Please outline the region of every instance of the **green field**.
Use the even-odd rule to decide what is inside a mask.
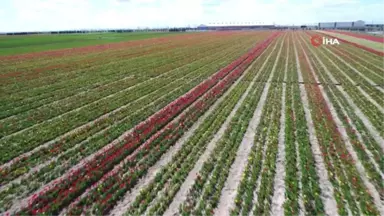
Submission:
[[[105,44],[109,43],[126,41],[144,39],[166,36],[174,34],[179,34],[181,33],[159,32],[136,32],[132,33],[101,33],[79,34],[72,34],[50,35],[36,35],[14,36],[0,36],[0,55],[11,55],[51,50],[87,46],[92,45]]]

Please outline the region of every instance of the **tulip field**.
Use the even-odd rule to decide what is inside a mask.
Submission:
[[[322,33],[310,31],[224,31],[178,34],[98,45],[0,56],[0,215],[112,215],[116,216],[149,215],[384,215],[384,77],[383,52],[372,52],[346,40],[337,45],[312,46],[310,37]]]

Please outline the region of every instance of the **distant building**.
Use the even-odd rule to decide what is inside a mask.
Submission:
[[[354,24],[354,22],[336,22],[336,28],[352,28]]]
[[[365,22],[361,20],[357,20],[359,21],[354,22],[354,27],[365,27]]]
[[[318,25],[320,29],[330,29],[335,28],[335,22],[322,22],[324,23],[319,23]]]
[[[211,30],[215,31],[232,30],[256,30],[269,29],[273,29],[277,27],[273,24],[268,23],[268,24],[261,22],[252,22],[254,23],[246,22],[241,23],[229,22],[231,23],[225,22],[222,23],[211,23],[207,25],[203,25],[203,24],[197,27],[198,30]]]
[[[208,30],[208,26],[207,26],[203,24],[202,24],[198,26],[197,29],[198,30],[203,31],[207,31]]]
[[[357,20],[359,21],[351,22],[321,22],[318,24],[318,28],[321,29],[338,29],[351,30],[355,30],[364,29],[365,27],[365,22],[361,20]]]

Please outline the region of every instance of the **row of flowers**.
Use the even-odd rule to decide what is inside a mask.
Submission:
[[[244,98],[247,91],[249,92],[252,88],[250,80],[254,80],[261,71],[256,72],[257,68],[261,67],[261,63],[252,68],[223,100],[204,121],[190,139],[184,143],[180,151],[172,157],[172,162],[167,165],[159,171],[154,180],[144,188],[140,190],[140,194],[135,199],[126,212],[125,215],[142,215],[146,211],[151,215],[158,215],[163,213],[173,200],[183,183],[201,156],[205,151],[208,145],[216,133],[221,129],[222,125],[229,117],[235,107],[241,102],[240,98]],[[261,62],[265,61],[267,55],[258,57],[257,61]]]
[[[348,93],[341,88],[339,88],[333,85],[324,85],[324,91],[334,108],[336,114],[345,128],[346,134],[349,137],[351,145],[354,149],[359,160],[365,169],[365,174],[378,192],[380,195],[384,190],[384,186],[382,183],[383,169],[384,165],[383,162],[384,158],[380,154],[381,150],[379,144],[374,141],[369,132],[362,122],[357,116],[355,112],[345,99],[345,98]],[[311,63],[313,64],[319,78],[323,82],[329,82],[329,78],[324,70],[328,70],[327,66],[325,66],[330,64],[326,61],[324,67],[321,66],[322,60],[320,59],[312,58],[317,53],[313,52]],[[340,155],[340,159],[347,159],[352,156],[344,153]],[[359,181],[356,177],[354,181]],[[355,98],[356,94],[351,97]]]
[[[132,68],[130,73],[133,79],[125,79],[97,87],[94,91],[90,90],[86,97],[82,96],[67,99],[58,104],[63,106],[60,110],[56,108],[50,111],[49,115],[51,118],[60,114],[90,103],[97,99],[113,94],[117,92],[122,92],[113,97],[96,104],[87,108],[87,113],[99,110],[101,106],[106,107],[102,114],[107,111],[110,114],[105,118],[99,118],[93,121],[92,125],[87,128],[83,127],[75,133],[70,136],[63,137],[62,139],[44,148],[27,157],[20,157],[12,160],[15,161],[10,166],[0,170],[0,175],[2,175],[1,183],[11,180],[18,176],[17,174],[12,172],[28,164],[28,168],[42,162],[42,155],[45,158],[50,158],[65,150],[64,146],[60,144],[64,139],[71,141],[65,143],[66,148],[71,147],[70,143],[74,141],[73,137],[80,138],[80,135],[94,127],[94,126],[105,127],[106,124],[113,116],[115,121],[120,119],[128,114],[123,112],[127,110],[119,108],[119,112],[113,111],[117,107],[121,107],[127,100],[132,102],[141,97],[145,93],[149,94],[158,90],[157,85],[164,87],[176,80],[187,72],[192,72],[195,66],[200,67],[205,61],[214,59],[209,58],[201,60],[201,57],[208,54],[220,50],[209,47],[202,52],[198,46],[196,49],[189,49],[192,54],[182,55],[187,49],[181,49],[180,52],[174,52],[180,56],[168,60],[160,59],[151,63],[158,66],[152,70],[153,65],[144,64]],[[23,140],[18,150],[14,148],[3,157],[3,162],[22,151],[29,150],[26,145],[34,147],[39,144],[44,140],[57,136],[62,131],[59,130],[52,134],[41,135],[38,140],[37,138],[27,143],[22,133],[10,140],[16,144],[18,138]],[[45,120],[45,119],[26,121],[20,126],[27,127]],[[176,72],[175,68],[192,62],[191,67],[180,68]],[[147,76],[154,79],[146,83],[141,83],[148,79]],[[140,75],[143,69],[147,71],[146,76]],[[70,129],[71,124],[66,127],[61,126],[61,129]],[[88,121],[88,118],[84,119],[80,118],[76,121]],[[120,103],[116,104],[110,102],[111,99]],[[105,92],[98,89],[105,88]],[[170,70],[175,70],[168,73],[166,73]],[[100,115],[100,113],[95,113],[95,115]],[[52,123],[47,127],[52,127]],[[121,91],[127,88],[127,91]],[[54,151],[48,154],[46,152]],[[39,131],[39,128],[34,129]],[[27,116],[21,115],[27,118]]]
[[[340,38],[341,37],[331,36],[334,38],[338,39],[338,40],[343,42],[346,43],[353,45],[359,48],[363,49],[367,51],[375,54],[380,56],[384,56],[384,52],[383,51],[379,51],[375,49],[367,47],[363,45],[353,42]]]
[[[230,45],[215,54],[206,56],[199,60],[194,61],[190,64],[178,69],[173,75],[168,77],[165,81],[171,80],[164,85],[160,85],[158,81],[163,81],[163,79],[154,79],[153,85],[149,89],[151,92],[138,100],[121,108],[115,114],[111,115],[104,121],[91,122],[90,127],[85,127],[68,137],[63,141],[53,145],[53,152],[43,151],[43,155],[38,153],[27,162],[30,164],[33,159],[38,160],[36,164],[40,164],[45,162],[46,166],[36,171],[30,171],[27,175],[21,176],[23,180],[16,184],[12,185],[12,190],[1,190],[0,197],[7,197],[0,200],[0,209],[4,206],[5,210],[8,210],[10,206],[18,200],[27,197],[37,189],[66,173],[71,167],[76,165],[85,158],[106,147],[108,143],[114,145],[117,138],[122,138],[121,134],[131,129],[138,123],[144,120],[160,109],[187,92],[218,70],[231,62],[244,52],[243,50],[250,45],[252,38],[240,41],[240,37],[233,41],[239,41],[235,46]],[[45,160],[50,160],[48,164]],[[6,187],[11,186],[9,183]]]
[[[102,153],[97,155],[93,160],[86,163],[76,170],[72,170],[69,175],[64,177],[59,181],[43,190],[41,194],[34,196],[30,201],[30,206],[22,210],[20,213],[26,213],[33,214],[45,212],[55,213],[68,204],[81,194],[91,185],[97,182],[117,164],[141,145],[151,135],[165,125],[183,110],[191,104],[232,71],[232,74],[236,74],[245,69],[245,65],[239,69],[233,70],[242,63],[249,64],[254,58],[253,54],[267,46],[267,42],[263,42],[252,50],[218,72],[210,78],[206,80],[184,95],[168,105],[147,120],[136,126],[132,133],[126,137],[124,142],[117,145],[113,146]]]
[[[242,142],[245,133],[252,118],[265,87],[265,82],[259,82],[246,97],[234,116],[231,120],[228,127],[225,132],[223,137],[219,140],[214,149],[210,155],[208,160],[204,162],[202,168],[197,175],[196,180],[188,192],[186,199],[179,207],[179,213],[183,215],[210,215],[214,214],[214,210],[218,205],[220,196],[230,171],[231,166],[236,158],[239,146]],[[275,60],[273,54],[266,65],[270,66],[259,72],[263,75],[259,79],[266,82],[271,75],[273,63]],[[154,214],[159,216],[162,212],[160,207]],[[278,55],[276,51],[274,55]]]
[[[347,208],[354,214],[359,214],[378,215],[378,211],[373,202],[373,200],[363,183],[363,182],[356,169],[355,164],[344,143],[341,135],[332,116],[331,111],[321,92],[319,85],[305,85],[305,88],[308,94],[309,103],[314,124],[315,127],[320,148],[327,170],[330,180],[334,188],[334,197],[337,203],[338,211],[340,215],[344,215],[348,214]],[[305,57],[306,49],[300,49],[299,55],[302,74],[310,80],[315,80],[311,66]]]

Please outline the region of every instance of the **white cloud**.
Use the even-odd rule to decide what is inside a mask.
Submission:
[[[55,29],[73,29],[84,28],[91,24],[90,20],[93,15],[90,9],[92,4],[87,0],[35,0],[31,1],[21,0],[13,0],[11,6],[14,12],[7,22],[8,25],[18,31],[23,30],[27,31]]]
[[[356,0],[312,0],[312,6],[314,6],[315,8],[319,8],[336,7],[341,7],[345,6],[354,5],[360,3]]]
[[[0,31],[26,31],[91,28],[122,28],[178,26],[195,25],[213,22],[257,22],[287,24],[315,23],[321,21],[352,21],[360,19],[368,21],[382,21],[384,18],[381,10],[384,6],[384,2],[377,0],[358,0],[294,0],[273,0],[269,1],[263,0],[98,0],[1,0],[0,5]]]

